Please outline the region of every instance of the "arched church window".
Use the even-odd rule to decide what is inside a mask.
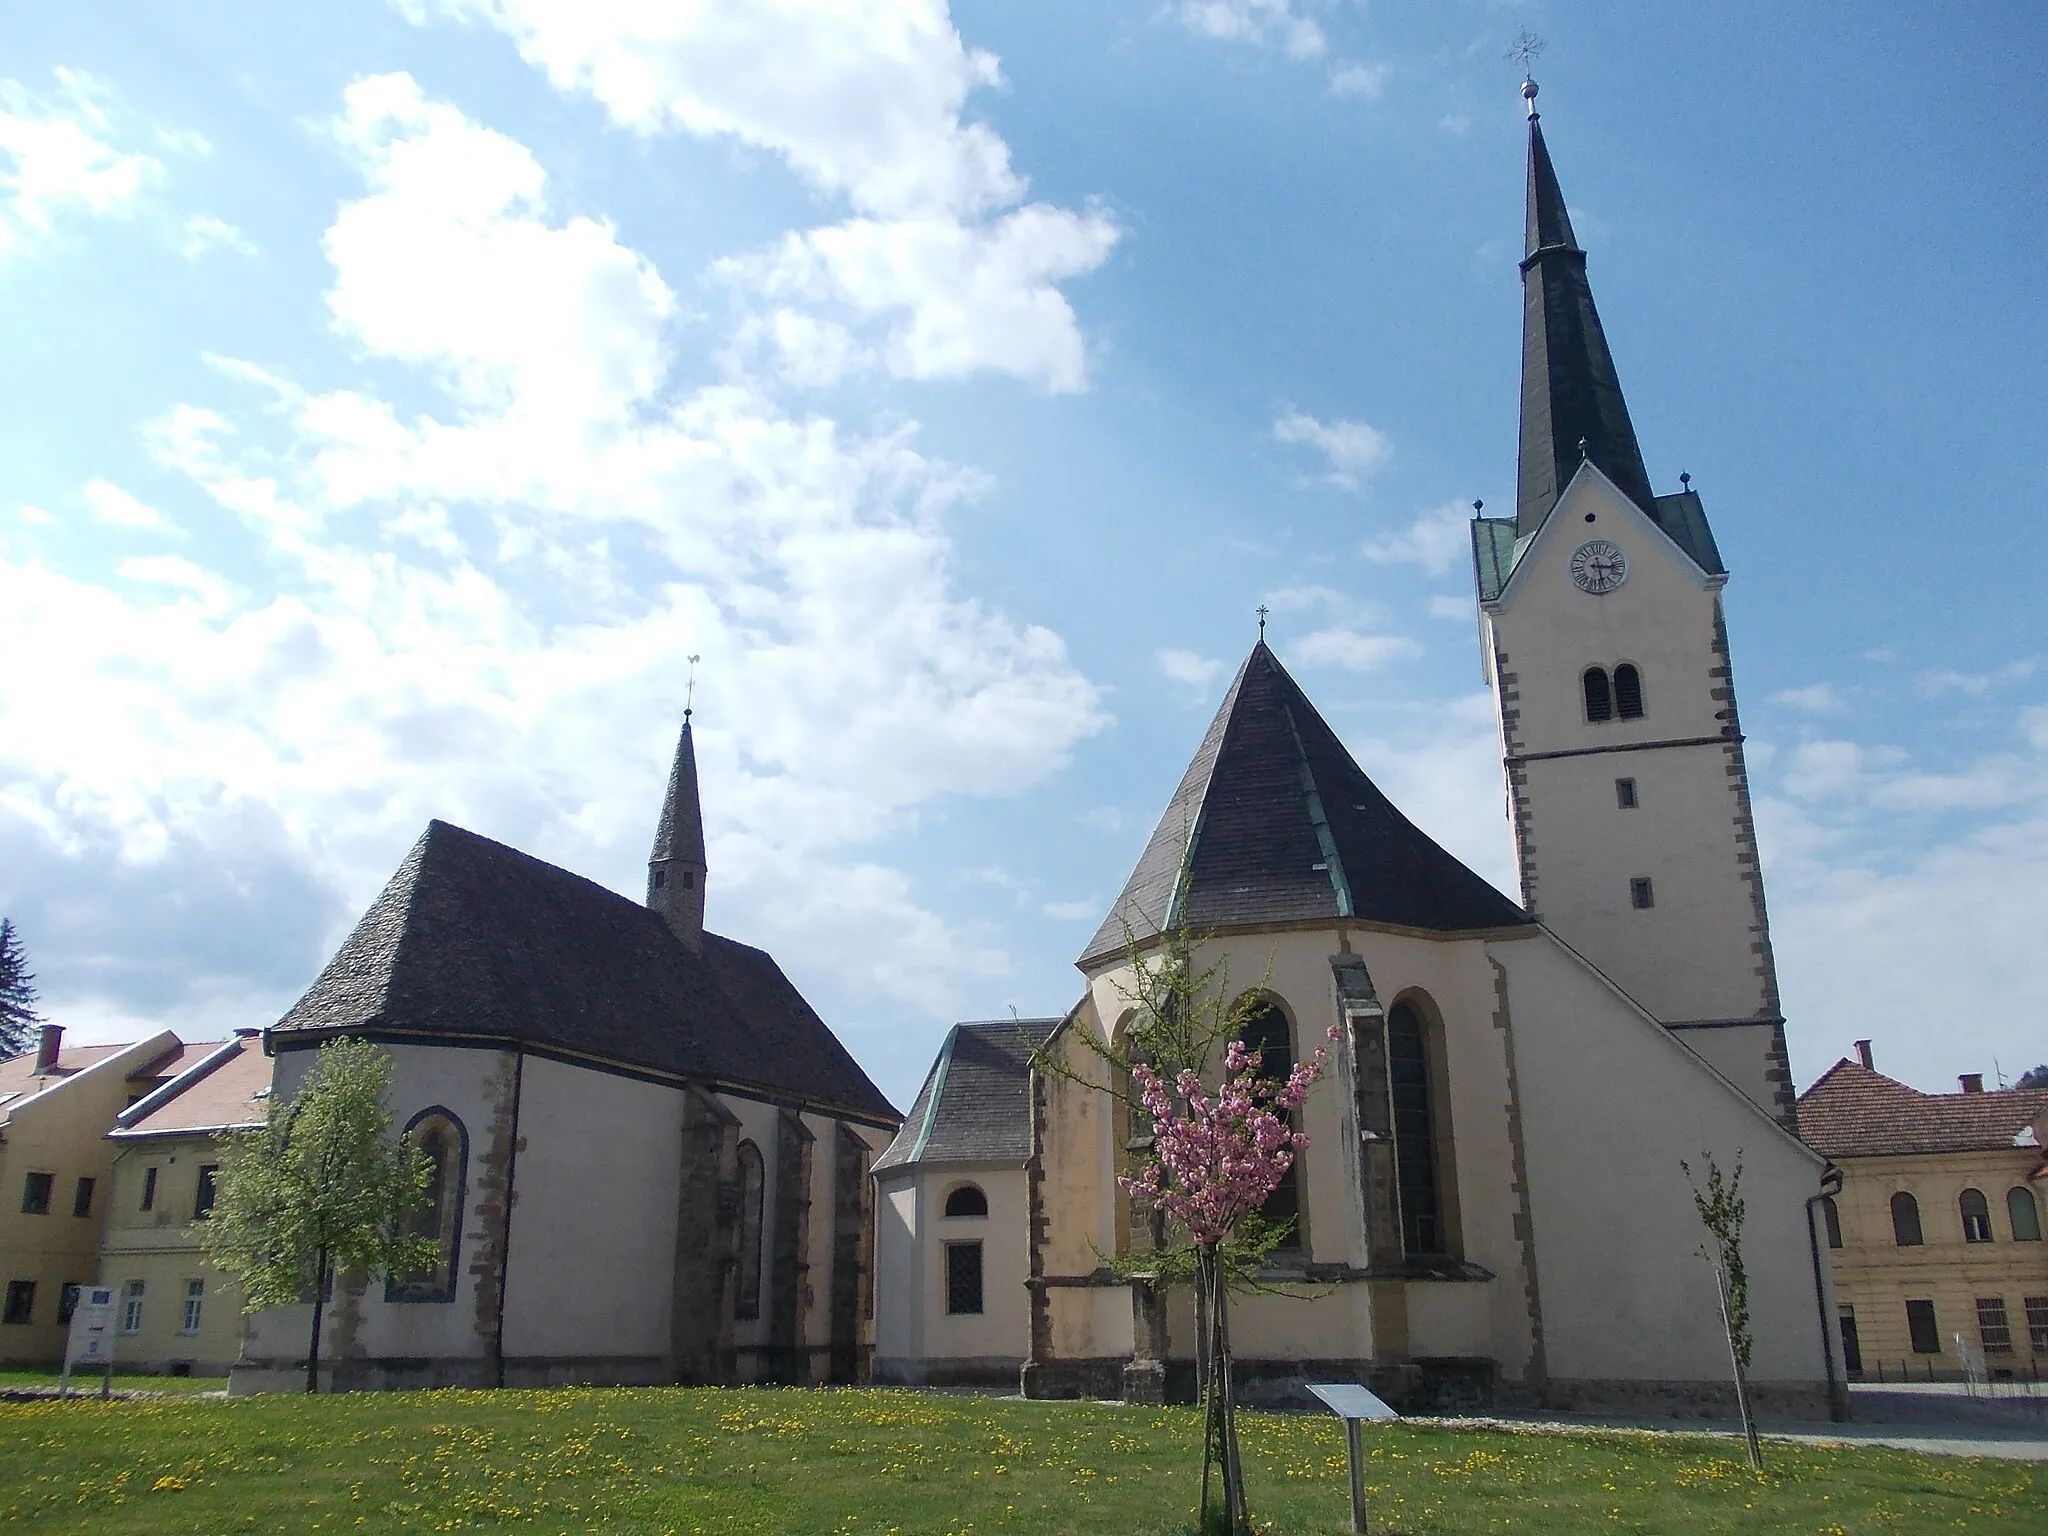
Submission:
[[[2008,1191],[2007,1203],[2013,1241],[2041,1241],[2041,1229],[2038,1207],[2033,1194],[2028,1188],[2016,1186]]]
[[[1273,1002],[1261,1002],[1247,1014],[1238,1037],[1248,1050],[1260,1053],[1259,1078],[1283,1083],[1291,1073],[1294,1065],[1290,1025],[1284,1012]],[[1298,1160],[1291,1165],[1259,1213],[1263,1219],[1276,1225],[1289,1224],[1289,1233],[1278,1246],[1285,1251],[1302,1249],[1300,1183],[1300,1165]]]
[[[1922,1245],[1923,1238],[1917,1201],[1911,1193],[1899,1192],[1891,1196],[1890,1207],[1896,1244],[1901,1247]]]
[[[1965,1241],[1971,1243],[1988,1243],[1994,1240],[1987,1200],[1981,1191],[1971,1188],[1961,1192],[1959,1203]]]
[[[947,1196],[944,1205],[944,1215],[949,1218],[966,1217],[987,1217],[988,1205],[985,1193],[976,1185],[966,1184],[952,1190]]]
[[[454,1299],[465,1193],[468,1140],[466,1130],[459,1118],[442,1106],[433,1106],[415,1115],[405,1126],[401,1138],[427,1158],[431,1170],[425,1196],[408,1225],[408,1235],[430,1239],[436,1246],[435,1260],[429,1267],[389,1277],[386,1288],[387,1302],[448,1302]]]
[[[1586,719],[1590,722],[1604,722],[1613,719],[1613,698],[1608,674],[1605,669],[1598,666],[1586,668],[1582,678]]]
[[[1622,663],[1615,667],[1612,678],[1615,711],[1619,718],[1625,720],[1642,718],[1644,714],[1642,683],[1639,669],[1632,663]]]
[[[1435,1144],[1428,1064],[1421,1016],[1413,1005],[1402,1001],[1389,1010],[1387,1025],[1397,1178],[1405,1253],[1416,1255],[1438,1255],[1447,1251],[1435,1161]]]
[[[1828,1248],[1833,1249],[1841,1249],[1843,1243],[1838,1206],[1833,1196],[1824,1196],[1820,1203],[1823,1216]]]
[[[764,1182],[763,1161],[759,1148],[750,1140],[742,1140],[737,1150],[737,1163],[739,1194],[738,1229],[738,1269],[733,1316],[739,1320],[754,1320],[760,1316]]]

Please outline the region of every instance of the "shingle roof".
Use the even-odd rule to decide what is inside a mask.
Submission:
[[[1024,1161],[1030,1154],[1029,1057],[1061,1023],[1057,1018],[959,1023],[949,1034],[897,1138],[874,1164],[875,1172],[914,1162],[971,1161]]]
[[[673,860],[701,866],[706,863],[705,843],[691,723],[687,710],[673,760],[650,862]]]
[[[114,1138],[184,1134],[256,1126],[264,1122],[273,1064],[252,1038],[198,1047],[199,1054],[181,1064],[190,1075],[182,1080],[175,1078],[119,1116]],[[187,1047],[188,1058],[195,1048]]]
[[[1262,639],[1240,669],[1127,884],[1080,958],[1084,968],[1121,951],[1125,929],[1147,939],[1179,916],[1196,932],[1241,925],[1351,917],[1432,931],[1471,931],[1530,923],[1522,909],[1409,822],[1373,784]],[[1185,858],[1187,889],[1178,891]]]
[[[1821,1153],[1834,1157],[1997,1150],[2007,1148],[2048,1109],[2048,1090],[2008,1090],[1974,1093],[1927,1094],[1845,1058],[1837,1062],[1799,1098],[1797,1112],[1800,1138]]]
[[[290,1049],[292,1035],[343,1033],[503,1041],[800,1101],[891,1127],[901,1118],[768,955],[761,950],[706,932],[700,952],[678,941],[658,914],[595,883],[471,832],[434,820],[314,984],[271,1031],[277,1046]]]

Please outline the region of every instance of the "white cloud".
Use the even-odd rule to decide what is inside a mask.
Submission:
[[[1363,421],[1338,419],[1325,423],[1306,413],[1292,409],[1276,419],[1271,432],[1275,440],[1284,444],[1310,447],[1324,455],[1328,468],[1321,478],[1340,489],[1355,490],[1391,457],[1391,444],[1384,434]]]
[[[102,479],[94,479],[83,486],[81,494],[101,522],[117,527],[161,531],[170,528],[168,521],[158,509],[143,502],[125,490]]]
[[[1358,762],[1403,813],[1430,836],[1505,893],[1518,893],[1511,832],[1506,817],[1499,741],[1491,693],[1484,689],[1430,707],[1399,735],[1347,740]]]
[[[1390,537],[1367,541],[1360,549],[1366,558],[1377,563],[1413,563],[1433,574],[1444,574],[1465,558],[1470,548],[1470,512],[1459,503],[1449,503],[1420,514],[1408,528]]]
[[[1156,658],[1162,673],[1172,681],[1200,690],[1210,689],[1225,671],[1225,662],[1182,649],[1160,649]]]
[[[1800,688],[1781,691],[1770,696],[1770,702],[1806,712],[1818,714],[1839,713],[1844,705],[1839,693],[1832,683],[1822,682]]]
[[[56,520],[53,514],[38,506],[23,504],[17,510],[17,514],[24,523],[41,526],[53,525]]]
[[[1045,903],[1041,909],[1044,915],[1059,921],[1081,921],[1095,919],[1102,911],[1102,904],[1096,900],[1084,898],[1070,901]]]
[[[1918,680],[1920,691],[1931,698],[1956,693],[1978,698],[1984,697],[1994,689],[2003,689],[2032,677],[2040,666],[2036,658],[2020,658],[1984,673],[1967,673],[1956,671],[1940,671],[1922,674]],[[1891,660],[1890,656],[1872,659]]]
[[[1420,653],[1420,647],[1412,640],[1400,636],[1368,635],[1346,628],[1337,627],[1317,631],[1287,646],[1288,654],[1300,665],[1334,667],[1357,671],[1371,671],[1391,660]]]
[[[1180,0],[1174,11],[1184,25],[1199,34],[1219,40],[1280,47],[1291,57],[1302,58],[1321,55],[1327,43],[1317,21],[1296,11],[1292,0]]]
[[[54,97],[38,97],[13,80],[0,81],[0,255],[34,237],[52,234],[58,215],[73,211],[101,217],[126,211],[144,187],[162,175],[162,164],[150,156],[114,147],[112,121],[103,104],[112,99],[106,87],[85,73],[59,67]]]
[[[1335,69],[1330,76],[1330,89],[1332,94],[1340,96],[1356,96],[1371,101],[1377,101],[1382,97],[1386,80],[1390,72],[1390,66],[1382,63],[1360,63]]]
[[[1262,600],[1271,609],[1282,612],[1318,608],[1342,609],[1348,606],[1357,606],[1346,595],[1330,587],[1318,584],[1309,584],[1300,586],[1277,589],[1266,594]]]
[[[118,564],[116,574],[122,579],[142,586],[168,589],[197,602],[201,609],[210,615],[223,614],[237,606],[239,594],[234,586],[216,574],[176,556],[129,557]]]
[[[1427,603],[1427,610],[1432,618],[1460,621],[1471,620],[1476,616],[1472,597],[1464,595],[1435,594],[1430,596]]]
[[[401,0],[416,21],[436,13],[496,26],[560,89],[593,95],[616,121],[642,134],[679,130],[702,137],[728,137],[775,153],[815,189],[847,198],[857,216],[831,226],[792,232],[765,251],[719,263],[719,271],[768,301],[740,335],[786,383],[830,384],[856,364],[877,364],[899,377],[935,379],[995,370],[1063,392],[1086,384],[1085,349],[1076,315],[1057,285],[1099,267],[1120,236],[1110,215],[1031,202],[999,134],[962,116],[970,90],[1001,84],[996,58],[964,46],[942,0],[737,0],[717,6],[681,6],[638,0],[592,5],[554,0]],[[871,348],[852,341],[862,324],[880,331]],[[798,305],[819,311],[811,328],[793,322]]]
[[[194,259],[212,250],[221,249],[245,256],[258,255],[258,248],[236,225],[209,215],[193,214],[186,218],[182,227],[181,253],[189,259]]]

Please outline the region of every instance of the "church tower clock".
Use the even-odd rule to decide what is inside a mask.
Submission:
[[[1475,518],[1472,528],[1482,628],[1498,713],[1524,906],[1743,1091],[1790,1127],[1795,1111],[1721,597],[1727,575],[1697,492],[1653,493],[1535,108],[1536,84],[1528,80],[1528,165],[1518,492],[1514,518]]]

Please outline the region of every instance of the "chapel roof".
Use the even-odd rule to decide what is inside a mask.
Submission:
[[[2048,1110],[2048,1091],[2019,1089],[1929,1094],[1845,1058],[1830,1068],[1797,1100],[1800,1139],[1830,1157],[1989,1151],[2032,1145],[2031,1129]]]
[[[1032,1052],[1049,1038],[1061,1020],[1049,1018],[966,1022],[953,1026],[897,1137],[872,1166],[877,1173],[912,1162],[1007,1161],[1021,1164],[1030,1154],[1029,1062]]]
[[[895,1126],[898,1114],[766,952],[708,932],[699,951],[678,940],[659,914],[587,879],[475,833],[434,820],[312,986],[270,1032],[277,1047],[292,1049],[291,1037],[347,1033],[466,1042],[516,1042],[530,1049],[803,1102],[867,1122]]]
[[[1444,933],[1520,926],[1532,921],[1523,910],[1404,817],[1370,779],[1261,638],[1240,669],[1126,885],[1078,961],[1084,969],[1123,950],[1126,931],[1142,942],[1179,920],[1197,932],[1235,926],[1351,918]]]

